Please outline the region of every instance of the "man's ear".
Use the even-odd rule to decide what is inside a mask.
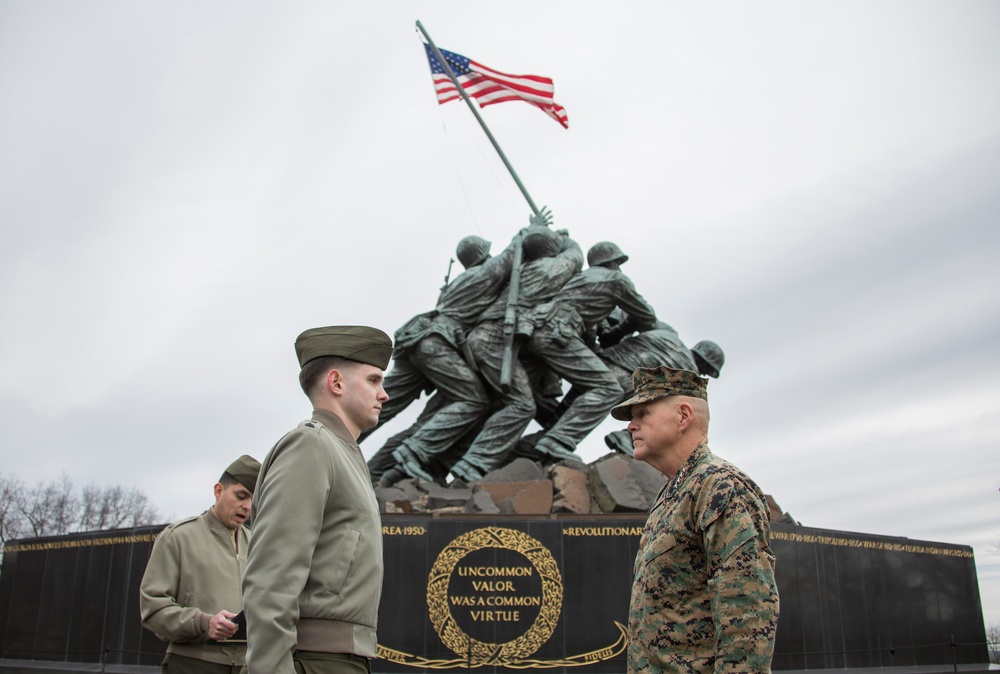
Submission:
[[[328,391],[334,395],[341,395],[343,391],[343,377],[341,371],[337,369],[331,369],[327,374],[326,383]]]
[[[214,495],[216,500],[218,501],[223,493],[224,489],[223,485],[220,483],[216,483],[214,486]]]
[[[677,404],[677,409],[679,416],[679,430],[684,431],[690,426],[694,419],[694,413],[692,405],[687,402],[682,401]]]

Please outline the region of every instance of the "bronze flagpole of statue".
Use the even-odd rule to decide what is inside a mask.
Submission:
[[[548,225],[552,216],[544,207],[540,210],[536,205],[526,188],[457,77],[448,61],[438,48],[422,24],[417,19],[416,27],[437,60],[437,64],[452,83],[473,114],[531,208],[533,215],[531,219],[532,224]],[[509,392],[512,374],[512,360],[516,358],[514,336],[515,338],[516,315],[519,292],[520,271],[522,260],[522,247],[518,236],[514,248],[514,259],[510,275],[508,296],[503,324],[504,345],[500,381],[501,387],[504,393]]]

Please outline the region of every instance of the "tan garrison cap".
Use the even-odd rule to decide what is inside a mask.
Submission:
[[[391,338],[385,333],[378,329],[365,326],[332,326],[309,329],[300,334],[295,343],[295,349],[300,367],[317,357],[334,356],[372,365],[385,370],[390,361],[393,349]]]
[[[243,455],[228,466],[225,471],[240,484],[252,493],[254,491],[261,465],[257,460],[248,455]]]
[[[632,377],[634,396],[611,409],[611,417],[621,421],[631,421],[632,405],[652,401],[666,396],[679,395],[700,398],[707,401],[707,379],[702,378],[695,372],[662,366],[655,368],[639,368],[634,371]]]

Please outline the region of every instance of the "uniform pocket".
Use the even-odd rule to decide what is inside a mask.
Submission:
[[[677,543],[676,539],[673,533],[667,532],[656,535],[645,549],[642,558],[644,566],[664,554],[676,547]]]
[[[761,552],[761,563],[762,567],[773,572],[775,568],[776,557],[769,547],[765,547]]]
[[[354,530],[347,530],[331,551],[328,582],[322,583],[326,592],[339,595],[342,591],[357,554],[361,534]]]

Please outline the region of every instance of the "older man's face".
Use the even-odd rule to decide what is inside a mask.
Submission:
[[[655,465],[666,456],[669,450],[674,447],[680,435],[679,426],[681,419],[677,409],[677,399],[671,395],[648,402],[636,404],[632,408],[632,419],[627,428],[632,435],[635,458]]]

